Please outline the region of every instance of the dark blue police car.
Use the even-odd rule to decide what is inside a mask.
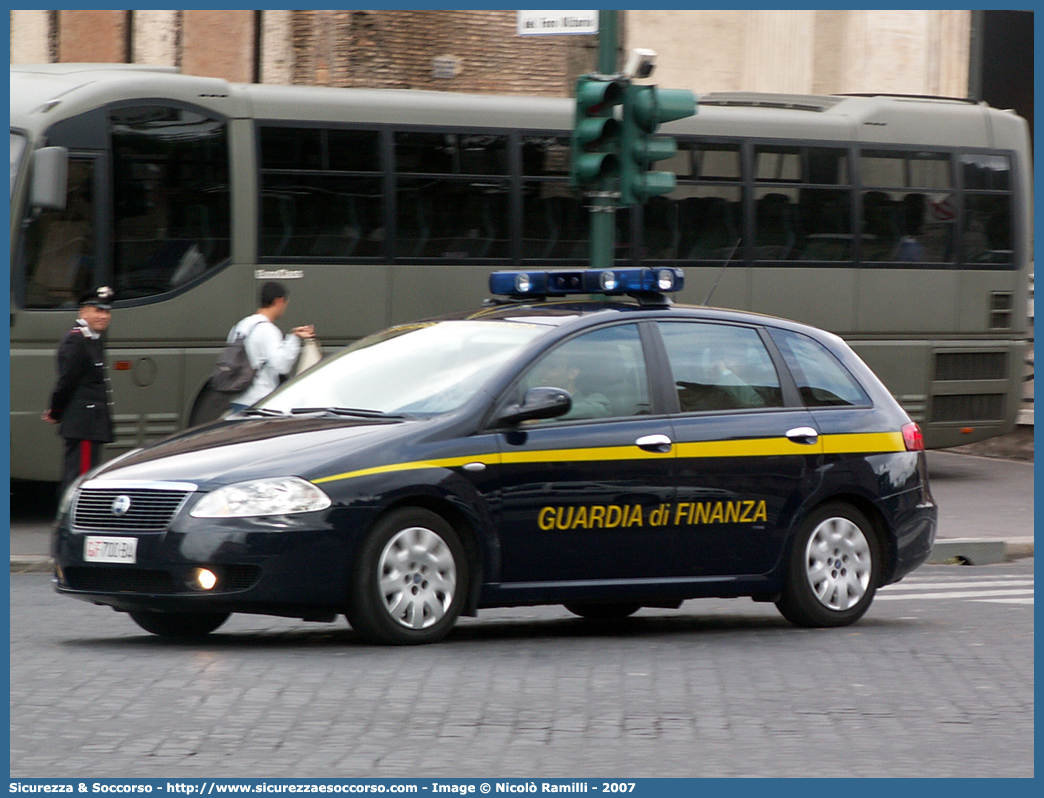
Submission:
[[[331,621],[341,613],[365,640],[396,644],[431,642],[446,636],[459,616],[487,607],[560,603],[584,618],[621,618],[643,607],[676,607],[689,598],[747,596],[776,603],[785,618],[804,626],[841,626],[865,614],[878,587],[898,580],[929,558],[938,512],[929,490],[920,431],[861,360],[836,336],[792,322],[742,312],[675,305],[666,297],[684,281],[680,269],[499,273],[491,276],[491,291],[504,298],[476,312],[395,327],[359,341],[244,412],[125,455],[97,469],[63,498],[53,545],[58,592],[126,612],[145,630],[164,636],[205,635],[236,611]]]

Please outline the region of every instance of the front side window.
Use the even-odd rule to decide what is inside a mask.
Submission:
[[[558,418],[529,423],[547,424],[604,418],[625,417],[648,414],[651,410],[645,360],[637,326],[630,324],[609,327],[587,333],[568,340],[544,356],[527,371],[518,386],[516,401],[520,401],[528,389],[538,387],[553,387],[566,390],[572,398],[572,407],[568,413]]]
[[[26,139],[24,135],[11,131],[11,138],[10,165],[10,183],[11,197],[13,197],[14,186],[19,169],[21,161],[26,145]]]
[[[809,407],[853,406],[866,406],[870,404],[868,396],[856,380],[826,347],[806,335],[772,328],[771,334],[796,382],[805,405]]]
[[[119,300],[157,295],[183,286],[230,257],[230,187],[227,124],[197,111],[172,106],[150,105],[117,108],[109,112],[112,141],[113,206],[114,217],[113,286]]]
[[[696,322],[660,322],[659,327],[667,352],[682,413],[781,407],[783,402],[779,378],[770,356],[757,331],[751,328]]]
[[[29,308],[75,308],[80,296],[91,288],[94,277],[96,240],[94,235],[95,209],[95,159],[71,158],[69,162],[67,199],[64,210],[41,210],[33,218],[26,232],[25,306]]]

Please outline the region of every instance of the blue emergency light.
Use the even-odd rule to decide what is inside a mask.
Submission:
[[[531,297],[560,296],[576,294],[598,294],[615,295],[672,293],[682,290],[684,283],[683,269],[673,267],[659,268],[638,268],[608,269],[499,271],[491,273],[489,280],[490,292],[494,295],[518,298]]]

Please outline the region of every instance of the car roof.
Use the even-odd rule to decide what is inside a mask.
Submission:
[[[604,299],[578,300],[574,298],[514,301],[493,300],[481,309],[444,315],[428,321],[476,320],[502,321],[544,325],[551,327],[584,326],[626,317],[639,318],[682,318],[731,323],[773,326],[804,333],[820,339],[841,340],[838,336],[815,327],[782,318],[751,312],[716,307],[679,304],[667,301],[653,302],[621,297]]]

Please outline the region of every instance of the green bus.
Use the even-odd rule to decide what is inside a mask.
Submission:
[[[568,184],[571,99],[239,84],[138,65],[11,66],[11,477],[57,480],[61,458],[55,428],[39,420],[55,378],[54,347],[74,318],[77,297],[93,284],[111,285],[116,298],[108,344],[117,436],[109,457],[157,439],[199,421],[207,376],[232,324],[256,308],[259,283],[275,278],[292,292],[286,324],[314,323],[326,347],[340,346],[390,324],[474,306],[486,296],[487,272],[499,268],[576,268],[587,260],[589,209]],[[1015,114],[960,100],[899,97],[710,94],[700,97],[698,115],[663,127],[679,141],[678,155],[660,167],[678,175],[674,193],[616,213],[616,263],[685,267],[684,301],[752,310],[801,320],[838,333],[859,352],[923,429],[928,446],[945,447],[1010,432],[1020,405],[1027,338],[1027,292],[1031,261],[1032,186],[1028,125]]]

